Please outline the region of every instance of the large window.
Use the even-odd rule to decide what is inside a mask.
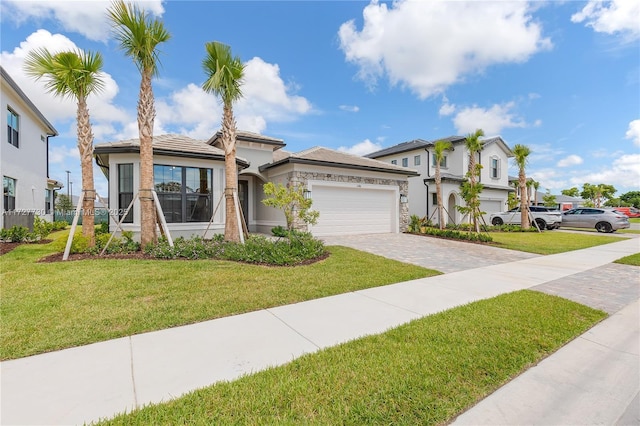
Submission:
[[[8,142],[16,147],[19,147],[19,116],[12,110],[9,107],[7,110],[7,130]]]
[[[154,165],[154,187],[159,199],[167,223],[192,222],[206,222],[210,220],[212,212],[212,194],[213,176],[212,169],[176,166]]]
[[[448,158],[445,154],[442,158],[442,159],[440,162],[440,167],[443,168],[447,168],[447,158]],[[437,163],[437,161],[435,153],[433,153],[432,156],[432,161],[431,165],[435,167]]]
[[[403,158],[402,161],[402,166],[404,167],[408,167],[408,158]]]
[[[490,166],[490,177],[494,179],[496,179],[500,178],[500,159],[497,157],[491,157]]]
[[[133,164],[118,164],[118,205],[119,219],[121,220],[127,207],[128,207],[133,198]],[[133,206],[125,218],[124,217],[123,223],[133,223]]]
[[[419,166],[421,163],[421,157],[420,155],[416,155],[415,157],[414,155],[414,166]]]
[[[10,211],[15,210],[16,190],[16,180],[5,176],[3,178],[4,200],[4,211]]]

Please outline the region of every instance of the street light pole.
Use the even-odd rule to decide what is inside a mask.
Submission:
[[[70,173],[72,173],[68,170],[66,170],[67,176],[67,195],[70,200]]]

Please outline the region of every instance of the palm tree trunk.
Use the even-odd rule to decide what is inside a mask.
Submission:
[[[521,221],[521,225],[522,229],[528,229],[530,226],[528,212],[528,193],[526,183],[526,178],[523,167],[521,168],[519,174],[519,184],[521,195],[520,199]]]
[[[152,193],[154,177],[153,174],[153,130],[155,114],[153,92],[151,82],[151,75],[147,72],[143,72],[141,82],[138,106],[138,122],[140,145],[140,187],[141,225],[141,245],[144,247],[147,243],[156,243],[156,214],[154,201]]]
[[[224,105],[223,110],[223,128],[222,132],[223,144],[225,151],[225,233],[224,237],[226,241],[240,242],[240,240],[238,220],[234,194],[237,194],[237,182],[236,147],[236,124],[233,116],[233,112],[230,105]]]
[[[89,239],[89,247],[94,246],[95,242],[95,202],[94,204],[95,197],[93,167],[93,138],[88,109],[85,98],[79,98],[77,108],[77,130],[78,146],[81,159],[83,207],[82,226],[82,234]]]
[[[469,176],[471,186],[475,192],[476,182],[476,166],[475,153],[470,153],[469,158]],[[480,231],[478,219],[476,216],[478,208],[477,205],[477,195],[475,195],[471,203],[473,207],[471,212],[469,212],[470,217],[470,221],[472,224],[475,232],[479,233]]]
[[[439,229],[442,230],[445,226],[445,222],[443,212],[443,205],[441,189],[441,174],[439,160],[436,165],[435,179],[436,185],[437,199],[437,203],[439,223]]]

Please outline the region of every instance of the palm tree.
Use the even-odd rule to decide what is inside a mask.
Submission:
[[[477,183],[476,179],[479,174],[479,169],[480,165],[477,165],[476,159],[478,154],[482,149],[482,143],[479,138],[485,135],[482,129],[477,129],[474,133],[468,134],[464,141],[469,154],[468,175],[471,188],[473,192]],[[469,214],[476,232],[480,232],[477,212],[472,211]],[[472,205],[476,206],[479,204],[477,199],[472,200]]]
[[[236,200],[234,196],[237,192],[236,138],[236,124],[233,113],[233,103],[242,97],[241,88],[244,75],[244,65],[238,56],[233,57],[230,46],[215,41],[206,43],[205,47],[207,55],[202,63],[207,78],[202,87],[208,93],[212,93],[221,97],[223,104],[222,131],[222,143],[225,153],[225,241],[239,241],[240,239]]]
[[[534,191],[534,197],[533,197],[535,205],[537,206],[538,205],[537,196],[537,192],[540,186],[540,182],[534,181],[536,180],[531,180],[531,186],[533,187]]]
[[[434,143],[433,151],[436,165],[435,178],[437,198],[437,203],[439,222],[439,228],[442,230],[445,226],[445,220],[443,212],[443,205],[441,185],[441,163],[445,157],[444,153],[452,148],[452,143],[447,140],[439,140]]]
[[[528,162],[528,157],[531,153],[530,148],[524,145],[516,144],[513,149],[514,159],[519,169],[519,179],[520,199],[521,221],[521,225],[522,229],[527,229],[530,227],[528,202],[527,191],[527,186],[525,169]]]
[[[152,193],[154,180],[153,175],[153,134],[155,114],[154,96],[152,85],[152,78],[158,75],[159,60],[157,46],[169,40],[171,36],[160,20],[151,18],[146,12],[134,5],[126,3],[122,0],[116,0],[108,11],[108,15],[114,26],[115,37],[120,44],[120,48],[133,60],[141,75],[141,80],[137,110],[137,116],[140,145],[140,184],[141,228],[141,245],[156,242],[156,214]]]
[[[94,208],[95,192],[93,170],[93,135],[87,103],[87,99],[90,94],[100,92],[104,87],[104,82],[100,73],[103,66],[103,59],[100,53],[80,50],[60,52],[53,54],[45,48],[30,51],[25,60],[24,67],[26,74],[37,80],[44,78],[46,90],[56,96],[73,99],[77,102],[77,135],[82,174],[83,208],[82,231],[84,236],[88,238],[90,246],[95,245],[95,231]]]

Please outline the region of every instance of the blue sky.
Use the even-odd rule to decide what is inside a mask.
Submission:
[[[432,140],[452,135],[464,135],[481,127],[488,136],[501,135],[508,145],[524,144],[533,149],[527,173],[552,193],[587,182],[613,184],[620,193],[640,189],[640,0],[617,0],[612,2],[434,1],[361,2],[357,1],[155,1],[139,2],[150,13],[162,19],[173,38],[161,47],[162,68],[154,84],[157,114],[155,134],[178,133],[205,140],[219,128],[222,108],[218,100],[200,89],[205,77],[201,67],[206,42],[216,40],[229,44],[246,65],[244,97],[234,108],[239,128],[283,139],[291,152],[318,145],[363,154],[417,138]],[[1,64],[61,133],[51,140],[51,177],[66,183],[66,170],[70,170],[75,192],[80,188],[80,168],[75,136],[75,103],[55,99],[22,73],[22,63],[29,49],[45,46],[54,52],[78,47],[103,53],[106,90],[89,101],[96,143],[137,137],[136,106],[140,77],[133,63],[122,54],[111,37],[105,14],[109,1],[1,1]],[[95,186],[106,197],[106,179],[97,171]]]

